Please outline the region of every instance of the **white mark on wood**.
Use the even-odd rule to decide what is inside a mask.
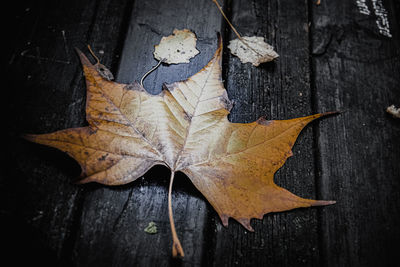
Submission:
[[[38,215],[31,219],[31,223],[32,222],[36,221],[42,218],[43,216],[43,211],[38,211]]]
[[[383,0],[371,0],[374,13],[376,17],[376,24],[380,34],[387,37],[391,38],[392,36],[390,29],[388,17],[388,13],[383,4]],[[367,15],[371,15],[371,12],[368,6],[367,1],[368,0],[356,0],[356,2],[358,9],[361,14]]]
[[[69,61],[61,60],[50,58],[40,56],[40,50],[37,46],[36,48],[36,55],[28,54],[32,49],[27,49],[20,53],[20,56],[37,60],[39,65],[42,61],[47,61],[55,63],[71,64],[70,63]]]
[[[32,49],[30,48],[25,50],[20,53],[20,56],[37,60],[37,63],[41,65],[42,61],[46,61],[56,63],[71,64],[71,59],[67,43],[67,40],[66,35],[64,30],[62,30],[61,33],[63,41],[65,54],[66,54],[67,60],[63,60],[45,57],[41,56],[40,49],[41,48],[37,47],[35,49],[36,52],[35,55],[30,53]],[[12,64],[14,60],[14,58],[13,57],[11,61],[10,59],[10,64]],[[27,45],[29,45],[32,43],[28,40]]]
[[[71,59],[67,43],[67,40],[66,35],[64,30],[61,31],[62,35],[64,44],[64,48],[67,56],[67,61],[68,63],[66,64],[70,64],[71,62],[71,60],[69,59]]]
[[[383,4],[382,0],[372,0],[372,2],[375,14],[377,18],[376,23],[380,33],[385,36],[388,37],[392,37],[392,35],[390,32],[390,30],[388,18],[388,13]]]
[[[356,1],[359,11],[361,14],[370,15],[371,12],[370,11],[366,2],[366,0],[356,0]]]

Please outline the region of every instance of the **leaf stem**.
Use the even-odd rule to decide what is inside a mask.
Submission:
[[[218,0],[212,0],[215,4],[226,21],[232,29],[242,43],[246,45],[248,48],[257,54],[261,56],[263,55],[261,54],[250,46],[242,37],[238,32],[234,26],[231,23],[223,11],[222,8],[217,1]]]
[[[95,64],[100,64],[100,60],[99,59],[95,54],[91,48],[92,47],[88,44],[87,46],[89,51],[94,58],[96,59],[97,63]]]
[[[172,235],[173,240],[172,251],[172,255],[174,258],[179,257],[184,257],[184,252],[176,232],[173,216],[172,207],[171,203],[172,197],[171,195],[173,182],[175,173],[174,171],[171,171],[171,175],[170,180],[168,195],[168,203],[169,217]]]
[[[143,88],[143,82],[146,77],[152,72],[160,66],[160,65],[163,61],[163,59],[159,60],[159,61],[156,66],[155,66],[143,75],[140,81],[140,84]]]
[[[216,5],[220,12],[227,22],[234,32],[242,42],[243,40],[241,36],[237,31],[235,27],[234,27],[226,16],[222,9],[222,8],[217,1],[218,0],[212,0]]]

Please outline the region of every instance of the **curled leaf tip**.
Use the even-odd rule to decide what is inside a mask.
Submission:
[[[334,201],[328,200],[330,201],[322,200],[318,200],[320,201],[316,201],[311,205],[314,206],[323,206],[332,205],[336,203],[336,201]]]
[[[172,256],[174,258],[184,258],[184,252],[182,247],[178,239],[178,242],[173,241]]]
[[[93,65],[86,56],[81,50],[75,47],[75,50],[79,57],[82,65],[85,66],[93,66]]]
[[[224,214],[220,215],[220,217],[221,221],[224,226],[224,227],[228,227],[229,217],[227,215]]]
[[[251,232],[254,232],[254,230],[251,225],[250,223],[250,219],[244,218],[242,219],[237,220],[247,229],[245,230],[247,230]]]
[[[83,174],[84,175],[82,172],[81,177],[78,178],[75,182],[75,184],[79,184],[78,185],[82,184],[86,184],[92,182],[90,178],[88,177],[86,177],[82,179]]]
[[[334,115],[343,113],[345,111],[330,111],[332,112],[327,112],[321,114],[324,116]]]
[[[21,134],[20,136],[21,138],[26,140],[29,141],[34,141],[35,137],[35,135],[31,134]]]

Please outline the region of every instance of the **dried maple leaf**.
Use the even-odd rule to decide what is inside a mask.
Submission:
[[[291,149],[298,135],[305,125],[324,114],[279,121],[268,121],[262,118],[252,123],[230,123],[227,118],[232,105],[221,80],[221,62],[222,42],[220,38],[218,49],[212,59],[201,71],[186,80],[163,86],[163,91],[157,95],[148,94],[138,83],[122,84],[110,81],[102,77],[85,56],[79,51],[87,85],[86,118],[90,126],[63,130],[48,134],[25,136],[28,140],[57,148],[67,153],[80,163],[84,177],[81,183],[96,182],[108,185],[116,185],[125,184],[135,180],[156,164],[164,165],[171,169],[171,179],[169,189],[169,213],[173,238],[173,255],[184,255],[173,223],[171,203],[171,192],[174,173],[178,171],[185,173],[218,213],[224,226],[228,226],[228,218],[232,217],[242,224],[248,230],[253,231],[250,222],[251,218],[262,218],[265,213],[282,211],[303,207],[332,204],[334,202],[303,199],[276,185],[273,180],[274,174],[292,154]]]
[[[228,47],[232,54],[236,56],[240,59],[242,63],[251,63],[257,67],[262,63],[268,62],[273,60],[279,56],[276,51],[274,51],[273,47],[264,41],[264,37],[252,36],[250,37],[246,36],[242,37],[226,16],[222,8],[219,4],[217,0],[211,0],[214,2],[221,14],[237,36],[239,38],[230,41]]]
[[[274,50],[272,46],[265,42],[263,37],[259,37],[253,36],[249,37],[245,36],[237,39],[231,40],[228,47],[233,55],[238,56],[242,63],[251,63],[256,67],[260,65],[261,63],[268,62],[273,60],[279,56]]]
[[[153,54],[156,59],[165,63],[170,64],[189,63],[189,60],[198,54],[199,52],[196,48],[196,43],[197,39],[195,34],[186,28],[182,30],[174,29],[173,34],[167,37],[162,37],[160,44],[155,46],[155,50]]]

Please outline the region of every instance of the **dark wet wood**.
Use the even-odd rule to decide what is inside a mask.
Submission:
[[[74,251],[79,256],[78,265],[103,264],[121,266],[133,266],[138,264],[148,266],[165,266],[169,264],[172,246],[167,204],[167,187],[170,174],[167,168],[154,168],[139,181],[116,189],[99,186],[88,194],[83,209],[79,230],[79,239]],[[117,76],[118,81],[128,83],[138,80],[158,62],[153,57],[154,45],[159,43],[162,36],[169,36],[174,29],[189,28],[199,36],[198,48],[201,54],[189,63],[169,66],[163,65],[147,77],[143,86],[151,93],[159,93],[163,82],[172,82],[186,79],[201,69],[211,58],[217,48],[217,32],[221,31],[221,19],[212,2],[206,1],[201,2],[184,0],[155,1],[136,1],[133,8]],[[176,228],[185,252],[184,265],[190,266],[202,264],[204,233],[207,223],[207,208],[206,201],[185,176],[177,174],[175,181],[172,201]],[[150,235],[143,231],[152,220],[158,225],[158,234]],[[94,250],[102,253],[89,253]]]
[[[359,13],[352,2],[344,1],[336,4],[326,1],[323,6],[313,7],[313,32],[312,45],[313,49],[314,97],[316,111],[341,110],[342,114],[320,122],[316,129],[318,152],[318,197],[334,199],[338,201],[334,208],[320,210],[322,266],[396,266],[400,229],[395,226],[400,224],[400,120],[395,120],[385,113],[386,107],[392,104],[400,105],[400,62],[399,58],[400,46],[400,31],[395,19],[399,14],[390,1],[385,2],[385,6],[390,12],[390,25],[393,38],[384,37],[377,29],[374,11],[370,8],[372,15],[368,16]]]
[[[6,77],[9,93],[6,108],[3,112],[7,116],[5,125],[8,129],[6,145],[9,152],[5,179],[2,179],[2,197],[5,197],[6,205],[2,206],[2,220],[9,228],[2,229],[7,237],[3,241],[10,240],[10,249],[15,260],[31,262],[30,256],[39,261],[50,259],[68,264],[73,262],[72,251],[76,238],[76,229],[82,210],[82,198],[87,190],[73,184],[72,180],[78,176],[80,171],[78,165],[66,155],[57,151],[30,144],[19,139],[20,134],[26,132],[37,132],[42,133],[85,124],[84,106],[85,102],[85,87],[82,77],[82,70],[73,48],[78,47],[84,48],[86,44],[91,44],[96,51],[102,50],[106,53],[99,56],[105,64],[111,66],[118,62],[117,56],[121,49],[121,36],[125,37],[124,16],[124,9],[127,3],[122,1],[116,4],[111,1],[67,1],[59,3],[52,1],[37,1],[33,3],[20,3],[11,9],[7,23],[13,30],[9,30],[11,42],[7,63],[9,72]]]
[[[396,244],[400,242],[400,122],[387,115],[384,110],[390,104],[400,105],[400,34],[398,20],[400,5],[394,1],[383,1],[388,14],[392,38],[382,36],[377,29],[372,2],[367,0],[370,16],[360,14],[355,1],[324,1],[318,6],[312,1],[297,2],[295,9],[292,1],[220,1],[227,13],[242,35],[263,35],[281,56],[275,61],[256,68],[242,63],[224,49],[224,78],[229,97],[236,101],[229,120],[236,122],[250,122],[262,116],[272,119],[287,119],[319,112],[340,110],[345,112],[313,123],[302,132],[293,150],[294,154],[274,178],[278,184],[303,197],[338,200],[337,204],[329,207],[305,209],[266,215],[263,220],[251,220],[256,232],[250,233],[233,220],[224,228],[214,210],[183,174],[177,174],[174,187],[173,206],[177,230],[186,254],[184,261],[171,261],[171,239],[167,211],[167,191],[169,171],[162,167],[155,167],[137,181],[121,187],[107,187],[100,185],[78,186],[72,183],[79,175],[79,166],[65,154],[50,148],[26,142],[17,137],[22,133],[43,133],[71,127],[86,125],[84,109],[86,95],[82,69],[72,48],[77,47],[87,52],[86,45],[90,44],[101,60],[115,74],[117,81],[128,83],[138,79],[157,62],[152,55],[154,45],[176,28],[189,28],[197,34],[200,54],[188,64],[162,66],[145,80],[144,86],[151,94],[160,92],[162,84],[184,79],[195,73],[207,63],[216,48],[217,32],[221,32],[225,42],[235,37],[220,15],[211,0],[127,1],[43,1],[13,3],[3,23],[8,41],[3,56],[7,69],[3,91],[9,93],[3,100],[2,110],[5,132],[3,159],[5,164],[0,184],[1,238],[7,246],[2,260],[9,259],[18,264],[48,263],[55,266],[170,266],[178,264],[193,266],[388,266],[396,257]],[[149,236],[143,230],[151,220],[157,223],[159,233]]]
[[[226,87],[231,99],[236,100],[230,119],[235,122],[251,122],[264,115],[267,119],[288,119],[307,115],[312,113],[310,78],[308,15],[308,7],[306,2],[297,3],[296,8],[292,8],[292,1],[242,1],[233,1],[229,11],[233,25],[238,25],[237,30],[244,36],[264,36],[281,56],[274,62],[265,64],[260,67],[256,68],[250,64],[242,64],[238,58],[226,53],[225,71]],[[278,265],[293,266],[304,265],[309,266],[318,265],[319,254],[318,247],[318,222],[316,209],[300,209],[292,211],[266,215],[263,220],[251,220],[255,231],[254,233],[248,232],[231,218],[229,229],[222,227],[217,216],[214,216],[212,240],[213,245],[208,252],[213,255],[209,263],[215,266],[237,265],[242,266],[273,266]],[[307,198],[316,198],[312,125],[302,132],[293,150],[294,156],[289,159],[275,177],[276,183],[294,193]],[[233,32],[224,39],[232,39],[237,38]],[[226,255],[220,258],[220,254]]]

